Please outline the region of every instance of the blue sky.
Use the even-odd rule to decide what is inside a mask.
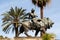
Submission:
[[[1,22],[2,17],[1,14],[8,11],[12,6],[14,8],[16,6],[20,8],[22,7],[23,9],[27,9],[26,12],[30,12],[30,11],[33,7],[35,9],[35,13],[40,17],[39,15],[41,14],[39,14],[40,12],[39,13],[40,9],[36,6],[34,6],[31,2],[31,0],[0,0],[0,35],[6,36],[9,37],[13,37],[15,35],[10,32],[9,34],[5,34],[2,30],[1,24],[2,26],[2,20]],[[60,31],[59,33],[60,27],[60,18],[59,20],[60,14],[60,4],[59,6],[60,0],[51,0],[51,3],[45,7],[44,8],[44,17],[48,17],[52,19],[54,22],[54,24],[52,28],[47,30],[48,33],[53,33],[57,35],[57,38],[60,38]],[[35,36],[33,34],[35,33],[29,32],[29,34]],[[20,35],[21,37],[22,35],[22,34]],[[23,35],[24,35],[25,34],[23,34]],[[38,33],[38,35],[39,35],[39,34]]]

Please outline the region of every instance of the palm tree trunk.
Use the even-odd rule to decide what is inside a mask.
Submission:
[[[18,27],[15,27],[15,37],[18,37]]]
[[[15,37],[18,37],[18,27],[16,27],[16,23],[14,23],[15,31]]]
[[[42,20],[43,18],[43,5],[40,9],[40,13],[41,12],[40,14]],[[41,38],[45,33],[45,28],[42,29],[44,30],[42,30],[40,36],[41,34]]]
[[[43,5],[40,9],[40,13],[41,12],[40,14],[42,20],[43,18]]]

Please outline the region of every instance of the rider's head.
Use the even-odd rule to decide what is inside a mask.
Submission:
[[[33,9],[32,8],[31,13],[34,13],[36,11]]]

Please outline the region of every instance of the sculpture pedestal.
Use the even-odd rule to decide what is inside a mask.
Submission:
[[[23,38],[14,38],[14,40],[42,40],[42,38],[36,37],[27,37]]]
[[[0,38],[0,40],[42,40],[42,38],[38,37],[27,37],[23,38],[19,37],[20,38]],[[51,40],[55,40],[53,36],[51,39]]]
[[[42,40],[42,38],[38,37],[27,37],[23,38],[14,38],[14,40]],[[51,38],[51,40],[56,40],[53,38]]]

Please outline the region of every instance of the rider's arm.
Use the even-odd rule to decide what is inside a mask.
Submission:
[[[39,17],[35,14],[34,12],[34,16],[37,17]]]

